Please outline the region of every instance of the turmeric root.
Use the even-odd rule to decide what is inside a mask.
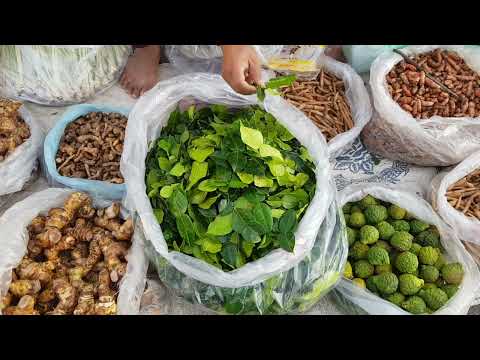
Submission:
[[[76,302],[77,290],[65,279],[55,279],[53,283],[53,290],[56,296],[59,301],[57,305],[53,311],[47,313],[47,315],[63,315],[68,314],[72,312],[75,306]]]
[[[100,246],[104,257],[104,261],[107,268],[110,273],[111,279],[113,282],[117,282],[122,274],[124,274],[125,270],[123,267],[121,259],[125,257],[127,253],[127,249],[124,243],[116,242],[110,238],[104,235],[99,241]]]
[[[26,295],[34,295],[38,293],[41,289],[41,284],[39,280],[28,280],[22,279],[24,280],[18,280],[11,283],[9,289],[10,293],[19,298],[20,298]]]
[[[102,254],[98,239],[95,239],[90,242],[89,250],[89,254],[84,264],[75,267],[69,270],[69,279],[72,284],[81,284],[83,277],[87,274],[100,259]]]
[[[88,315],[93,314],[95,308],[95,304],[94,293],[95,293],[93,284],[84,284],[81,289],[80,295],[79,296],[77,305],[73,313],[75,315]]]
[[[39,315],[38,311],[34,309],[35,303],[35,298],[30,295],[26,295],[21,298],[16,306],[10,306],[3,310],[3,314],[6,315]]]
[[[45,223],[46,227],[53,227],[61,230],[73,221],[79,209],[90,204],[91,204],[91,200],[85,193],[75,192],[68,197],[64,203],[63,208],[57,208],[51,209]]]
[[[90,242],[93,238],[94,232],[92,228],[92,225],[88,223],[85,219],[81,218],[79,218],[76,222],[74,227],[69,231],[69,234],[74,237],[79,241]]]
[[[98,291],[99,299],[95,306],[95,315],[115,315],[117,311],[115,299],[114,298],[114,294],[110,287],[110,277],[107,269],[103,269],[99,274],[99,282]]]

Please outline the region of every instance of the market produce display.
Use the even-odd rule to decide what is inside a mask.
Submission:
[[[336,136],[353,128],[354,124],[350,107],[345,94],[345,85],[343,81],[334,75],[323,69],[322,69],[315,80],[298,80],[290,86],[285,88],[281,92],[283,97],[289,102],[305,113],[320,129],[328,141],[332,139]]]
[[[153,209],[170,249],[194,256],[226,271],[236,269],[278,248],[291,252],[296,244],[294,235],[297,225],[315,192],[315,167],[307,151],[273,116],[255,105],[235,112],[222,106],[214,105],[198,110],[192,107],[186,112],[174,111],[160,137],[152,145],[146,160],[146,178],[147,192]]]
[[[120,214],[120,206],[115,203],[106,208],[95,209],[89,196],[83,193],[75,192],[69,195],[65,201],[63,207],[50,209],[47,214],[38,214],[30,223],[28,227],[29,240],[26,254],[12,273],[12,279],[7,293],[2,300],[1,309],[4,315],[63,315],[67,314],[82,315],[111,315],[117,313],[117,297],[119,284],[126,272],[127,263],[125,257],[130,246],[133,233],[133,222],[131,218],[122,221]]]
[[[82,102],[113,84],[120,76],[131,52],[131,46],[127,45],[0,45],[0,92],[9,97],[21,99],[47,105],[64,105]]]
[[[0,162],[10,155],[15,149],[26,141],[30,136],[30,129],[28,125],[21,117],[18,111],[23,104],[19,102],[0,98]]]
[[[413,59],[424,71],[418,71],[414,65],[406,63],[404,60],[396,64],[386,77],[389,92],[393,99],[405,110],[417,119],[426,119],[436,115],[446,117],[480,117],[480,75],[470,68],[456,52],[439,48],[422,54],[417,54]],[[440,86],[425,75],[425,71],[433,76],[454,93],[457,97],[443,90]]]
[[[455,294],[462,282],[465,271],[462,263],[447,261],[440,242],[440,235],[436,227],[417,219],[399,206],[379,200],[369,194],[359,201],[344,204],[343,210],[348,224],[349,260],[344,271],[344,276],[362,287],[413,314],[433,313],[443,307]]]
[[[58,171],[62,176],[92,180],[105,181],[116,184],[122,184],[124,180],[120,172],[120,160],[122,153],[125,134],[125,130],[127,123],[127,117],[118,113],[90,112],[70,123],[66,128],[58,149],[58,151],[55,159]]]
[[[472,172],[455,183],[449,186],[445,195],[450,205],[467,216],[475,218],[480,220],[480,169],[477,169]]]
[[[402,56],[393,52],[385,52],[376,58],[370,69],[370,87],[375,110],[372,119],[362,131],[362,140],[369,151],[391,160],[398,160],[421,166],[448,166],[457,164],[480,149],[479,94],[480,48],[476,46],[438,45],[407,46],[400,51],[416,64],[421,64],[420,71],[412,64],[407,64]],[[427,73],[442,84],[440,85],[427,76]]]

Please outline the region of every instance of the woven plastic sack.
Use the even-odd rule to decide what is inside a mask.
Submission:
[[[457,233],[461,240],[470,242],[480,246],[480,220],[472,217],[468,217],[461,212],[450,205],[445,196],[448,188],[459,180],[475,170],[480,168],[480,152],[476,152],[455,167],[449,171],[444,171],[437,176],[432,183],[431,190],[431,195],[432,205],[445,222],[451,226]]]
[[[46,136],[44,144],[44,159],[46,176],[49,182],[53,186],[61,185],[89,193],[94,196],[112,200],[118,200],[122,199],[125,193],[125,184],[116,184],[104,181],[92,180],[66,177],[59,174],[57,170],[56,157],[57,152],[65,130],[69,123],[73,122],[78,118],[91,112],[102,112],[109,113],[114,112],[119,113],[128,117],[129,109],[105,105],[83,104],[71,106],[56,123]]]
[[[7,158],[0,163],[0,196],[13,193],[21,190],[30,179],[37,168],[38,164],[37,158],[39,157],[41,150],[41,145],[44,138],[44,134],[36,120],[32,116],[30,112],[23,105],[19,110],[20,117],[27,123],[30,128],[30,137],[13,151]]]
[[[347,250],[345,227],[335,200],[335,188],[329,172],[328,157],[325,141],[316,127],[298,110],[290,106],[280,97],[267,94],[264,104],[265,110],[277,118],[309,151],[316,165],[317,186],[315,195],[297,229],[294,253],[289,253],[281,249],[276,249],[264,257],[231,272],[225,272],[205,262],[182,253],[169,250],[146,194],[145,175],[145,160],[150,142],[158,138],[171,113],[181,101],[190,98],[203,103],[224,105],[237,108],[256,104],[256,97],[237,94],[217,75],[195,73],[180,76],[161,83],[140,99],[130,113],[121,165],[121,170],[127,185],[126,206],[137,210],[145,231],[148,252],[162,281],[179,295],[190,301],[202,304],[219,312],[236,313],[270,313],[302,311],[312,305],[336,283],[346,260]]]
[[[419,219],[436,226],[440,233],[441,243],[445,250],[444,254],[448,262],[454,261],[462,263],[465,271],[465,276],[456,294],[444,306],[434,313],[438,315],[455,315],[467,313],[480,288],[480,272],[472,257],[465,249],[453,229],[443,222],[426,201],[410,193],[396,190],[378,185],[370,185],[366,186],[353,186],[339,193],[339,203],[342,207],[347,202],[360,200],[369,194],[378,199],[395,204],[405,209]],[[343,278],[332,293],[338,301],[341,306],[347,313],[356,314],[389,315],[410,314],[397,306],[375,295],[366,289],[362,289],[349,280]]]
[[[372,63],[382,52],[386,51],[405,47],[405,45],[342,45],[343,53],[351,66],[359,73],[364,73],[369,71]]]
[[[20,262],[27,251],[27,246],[29,238],[26,228],[33,218],[41,213],[45,213],[52,208],[62,206],[67,197],[71,194],[74,190],[50,188],[36,193],[17,203],[7,210],[0,219],[0,232],[2,236],[0,243],[0,299],[5,296],[11,282],[11,272]],[[141,298],[145,287],[148,263],[144,254],[143,244],[144,239],[141,229],[137,222],[132,240],[132,244],[126,257],[128,262],[126,273],[120,283],[117,301],[117,315],[133,315],[139,312]],[[107,207],[112,203],[94,197],[93,202],[94,207]],[[122,208],[122,215],[127,215],[126,211]]]
[[[375,110],[373,117],[362,133],[362,138],[366,146],[373,152],[393,160],[399,160],[423,166],[447,166],[459,163],[474,152],[480,149],[480,123],[477,118],[461,117],[448,118],[437,116],[427,119],[417,120],[409,113],[404,110],[393,100],[388,91],[385,77],[394,66],[402,60],[401,56],[392,52],[386,52],[379,56],[372,65],[370,73],[370,83]],[[436,45],[432,46],[411,46],[402,50],[408,56],[427,52],[440,48],[457,52],[475,72],[480,72],[480,48],[461,46]]]
[[[172,64],[183,73],[200,72],[206,72],[220,74],[222,70],[223,55],[222,50],[219,46],[213,45],[167,45],[165,48],[165,54],[171,64]],[[283,45],[253,45],[263,64],[267,63],[269,59],[279,54],[283,50]]]
[[[106,89],[118,80],[131,52],[131,46],[127,45],[0,45],[0,92],[5,96],[33,102],[45,105],[65,105],[79,103]]]

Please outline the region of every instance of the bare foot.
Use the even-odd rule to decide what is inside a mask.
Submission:
[[[141,48],[136,48],[134,52],[128,60],[126,66],[120,79],[120,85],[133,97],[137,98],[150,89],[158,82],[158,66],[160,59],[160,45],[149,45]]]

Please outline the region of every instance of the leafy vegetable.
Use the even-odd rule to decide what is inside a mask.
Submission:
[[[265,87],[259,86],[257,88],[257,96],[260,101],[263,102],[265,98],[265,92],[267,89],[270,90],[275,90],[281,87],[286,87],[292,85],[295,81],[297,76],[293,75],[288,75],[290,76],[283,76],[271,79],[265,85]]]
[[[155,216],[161,225],[169,249],[186,253],[225,270],[232,270],[261,257],[278,247],[291,252],[295,245],[295,230],[302,215],[315,193],[315,178],[314,165],[306,149],[272,116],[257,106],[235,111],[216,105],[197,110],[193,106],[184,112],[174,111],[160,137],[152,144],[146,160],[146,180],[147,190]]]

